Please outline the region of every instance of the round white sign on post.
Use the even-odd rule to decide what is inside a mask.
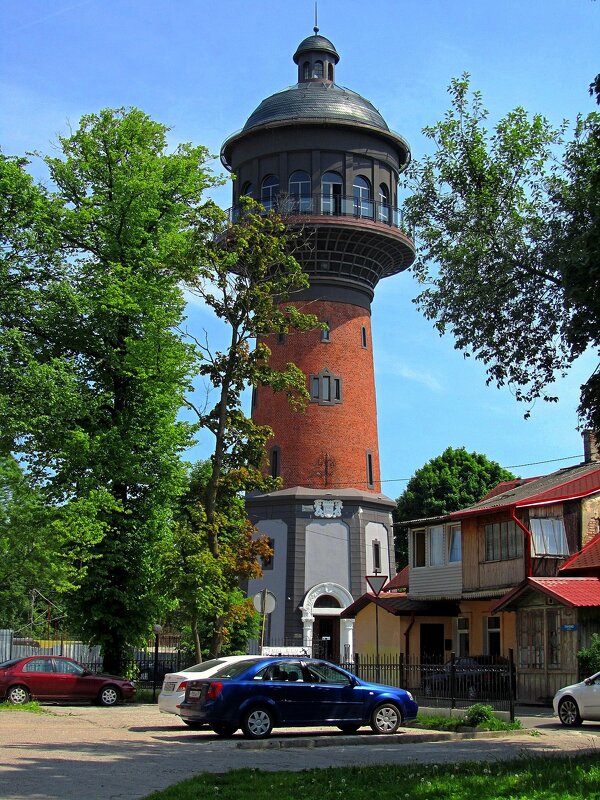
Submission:
[[[253,603],[256,610],[262,614],[270,614],[275,610],[276,604],[276,599],[274,594],[268,590],[264,590],[255,594],[253,598]]]

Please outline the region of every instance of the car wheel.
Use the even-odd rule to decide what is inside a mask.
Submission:
[[[230,738],[234,734],[236,730],[236,726],[226,723],[215,723],[209,726],[217,735],[223,738]]]
[[[22,685],[16,685],[9,689],[6,696],[7,702],[17,705],[25,704],[31,700],[31,695],[28,689]]]
[[[569,727],[575,727],[581,725],[582,721],[576,701],[571,697],[566,697],[560,700],[558,707],[558,715],[562,724]]]
[[[121,698],[121,694],[117,687],[108,685],[102,688],[99,693],[98,698],[99,704],[105,707],[113,706],[119,703]]]
[[[402,715],[398,706],[390,702],[386,702],[377,706],[372,713],[370,722],[372,730],[377,734],[394,734],[402,722]]]
[[[197,721],[189,720],[182,720],[187,727],[194,730],[203,728],[205,725],[205,723]]]
[[[256,739],[266,738],[270,735],[274,722],[273,713],[263,707],[255,707],[249,711],[243,716],[241,726],[244,734],[247,738]]]
[[[353,734],[357,732],[361,726],[358,724],[342,724],[337,726],[342,733]]]

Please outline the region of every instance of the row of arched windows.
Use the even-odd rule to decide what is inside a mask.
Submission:
[[[379,218],[387,221],[389,217],[390,194],[388,186],[384,183],[379,184],[377,198],[374,198],[370,181],[363,175],[356,175],[353,181],[353,198],[355,209],[363,216],[373,216],[373,200],[376,199],[379,205]],[[322,197],[322,209],[324,213],[339,213],[342,196],[343,179],[339,173],[328,171],[323,174],[321,183]],[[289,196],[300,201],[300,210],[310,210],[311,186],[311,177],[306,171],[295,171],[289,176],[288,187]],[[278,177],[271,174],[264,178],[260,187],[260,200],[267,209],[274,208],[280,191],[280,185]],[[242,188],[242,196],[254,196],[254,185],[250,182],[246,182]]]

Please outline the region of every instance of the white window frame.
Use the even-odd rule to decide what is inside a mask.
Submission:
[[[565,556],[569,555],[569,550],[564,523],[564,519],[557,517],[542,517],[538,518],[530,518],[530,529],[532,533],[532,555],[539,556]]]

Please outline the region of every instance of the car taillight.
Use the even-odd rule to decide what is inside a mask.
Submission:
[[[211,682],[208,689],[206,697],[207,700],[212,700],[217,698],[221,694],[223,687],[223,682]]]
[[[179,684],[178,691],[185,690],[186,686],[187,687],[188,682],[186,679]]]

